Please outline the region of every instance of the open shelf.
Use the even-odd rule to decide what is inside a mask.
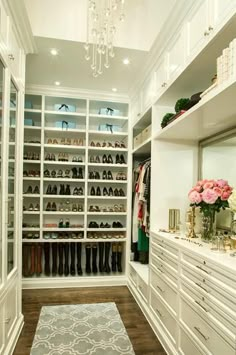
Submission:
[[[151,152],[151,137],[146,140],[140,145],[134,149],[133,149],[132,153],[135,154],[143,155],[146,154],[150,154]]]
[[[132,267],[144,282],[148,285],[149,279],[149,265],[147,264],[142,264],[139,262],[130,261],[130,264]]]

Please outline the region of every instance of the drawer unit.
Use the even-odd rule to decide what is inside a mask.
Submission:
[[[177,284],[177,271],[164,261],[155,256],[156,255],[151,254],[150,263],[151,267],[159,274],[164,274],[169,281],[174,285],[176,286]]]
[[[223,338],[227,341],[233,346],[236,342],[236,336],[235,332],[236,326],[236,320],[230,312],[226,312],[216,304],[212,302],[209,298],[201,296],[198,291],[186,283],[182,281],[181,284],[181,293],[184,298],[188,298],[190,302],[194,305],[197,310],[199,315],[210,323],[212,327],[219,331]]]
[[[137,276],[138,278],[136,271],[131,267],[133,266],[129,266],[129,278],[134,285],[137,286]]]
[[[174,259],[167,254],[166,253],[160,254],[159,250],[156,247],[152,246],[151,249],[151,255],[156,259],[158,259],[159,263],[164,264],[168,266],[170,270],[170,272],[172,272],[175,274],[177,274],[178,270],[178,265],[177,260]]]
[[[207,297],[218,304],[222,308],[228,313],[228,312],[232,313],[236,320],[236,301],[235,303],[236,295],[236,291],[232,291],[232,289],[228,289],[227,286],[221,287],[216,283],[215,284],[213,280],[210,276],[206,275],[202,276],[202,272],[193,272],[196,271],[189,268],[182,264],[181,269],[181,278],[189,282],[202,296]]]
[[[202,275],[207,275],[211,276],[212,280],[213,280],[219,284],[223,284],[228,286],[228,287],[232,289],[233,293],[236,288],[236,273],[230,272],[226,270],[228,269],[223,268],[219,265],[213,263],[204,258],[197,255],[191,254],[187,252],[182,252],[182,258],[183,263],[192,268],[196,269],[202,273]]]
[[[181,295],[180,302],[180,321],[187,329],[190,333],[194,334],[206,349],[205,354],[223,355],[224,354],[231,355],[235,355],[235,349],[229,345],[229,343],[225,341],[217,331],[206,321],[201,317],[199,312],[196,312]]]
[[[159,295],[162,300],[167,303],[170,308],[174,313],[176,315],[177,315],[178,303],[178,297],[177,288],[171,287],[168,282],[168,280],[169,279],[165,278],[165,275],[161,276],[157,274],[154,270],[150,269],[150,281],[151,285]]]
[[[138,290],[140,293],[142,297],[145,301],[146,303],[148,299],[148,286],[138,275],[137,286]]]
[[[172,257],[177,259],[179,253],[177,248],[171,244],[172,243],[165,240],[166,239],[156,236],[155,237],[152,233],[151,242],[152,246],[159,248],[162,251],[166,251],[167,255],[169,253]]]
[[[201,350],[193,343],[192,338],[194,338],[190,335],[186,335],[188,334],[180,327],[179,338],[179,353],[183,355],[205,355],[203,351],[202,353]]]
[[[176,347],[178,329],[177,322],[173,315],[169,312],[165,306],[161,301],[160,297],[156,294],[154,290],[151,289],[150,294],[150,307],[153,313],[160,323],[163,325],[164,329],[168,335],[168,336],[175,345]]]

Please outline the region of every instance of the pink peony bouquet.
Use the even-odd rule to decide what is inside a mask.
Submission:
[[[224,209],[229,207],[228,200],[231,194],[232,194],[233,188],[229,186],[227,181],[222,179],[216,180],[205,180],[207,179],[198,181],[196,185],[189,191],[188,197],[190,201],[190,205],[193,206],[200,207],[200,211],[205,215],[207,215],[213,212],[219,212],[221,208]]]

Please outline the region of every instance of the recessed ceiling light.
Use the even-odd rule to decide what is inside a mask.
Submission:
[[[123,60],[123,64],[127,65],[131,63],[130,62],[129,58],[124,58]]]
[[[113,93],[114,92],[117,92],[117,88],[112,88]]]
[[[58,55],[58,50],[54,48],[50,50],[51,55],[56,56]]]
[[[59,81],[55,81],[54,83],[56,86],[60,86],[61,83]]]

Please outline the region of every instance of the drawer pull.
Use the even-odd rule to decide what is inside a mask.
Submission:
[[[194,328],[206,341],[209,340],[209,337],[205,336],[201,331],[199,327],[194,326]]]
[[[156,268],[162,273],[164,273],[164,271],[160,268]],[[161,266],[162,268],[162,265]]]
[[[155,310],[161,318],[162,317],[163,317],[162,313],[156,308]]]
[[[201,307],[205,312],[209,312],[209,310],[203,306],[200,302],[195,300],[195,303]]]
[[[157,284],[156,286],[157,290],[158,288],[163,294],[165,291],[161,289]]]
[[[8,324],[10,322],[11,318],[12,317],[9,317],[5,319],[5,324]]]
[[[210,274],[210,272],[209,272],[200,266],[198,264],[196,267],[202,271],[208,274]]]
[[[163,257],[162,257],[159,255],[158,254],[159,259],[163,260],[164,261]]]
[[[202,289],[207,293],[208,293],[210,292],[199,283],[195,283],[196,285]]]

